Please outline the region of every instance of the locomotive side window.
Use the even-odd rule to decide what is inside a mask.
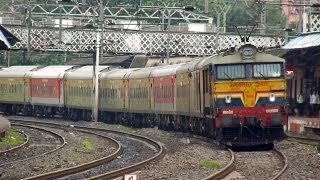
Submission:
[[[218,65],[217,68],[217,79],[222,80],[229,80],[236,79],[245,78],[245,66],[243,65]]]
[[[282,73],[281,64],[277,63],[278,64],[255,64],[253,67],[253,75],[255,78],[259,78],[280,77],[282,76]]]

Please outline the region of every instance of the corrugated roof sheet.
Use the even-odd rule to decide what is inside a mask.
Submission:
[[[299,49],[311,47],[320,46],[320,32],[313,32],[315,33],[310,33],[302,34],[290,41],[285,45],[281,48],[284,49]]]

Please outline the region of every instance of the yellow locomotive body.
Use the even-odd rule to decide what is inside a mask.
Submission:
[[[246,45],[241,48],[238,53],[220,58],[216,63],[213,63],[213,79],[211,83],[212,91],[212,96],[213,106],[215,111],[214,115],[215,123],[215,136],[221,141],[231,144],[260,144],[262,140],[267,144],[274,140],[278,140],[284,138],[283,130],[283,126],[287,124],[287,115],[285,109],[287,103],[286,98],[286,83],[284,71],[285,60],[268,54],[257,52],[257,49],[251,45]]]

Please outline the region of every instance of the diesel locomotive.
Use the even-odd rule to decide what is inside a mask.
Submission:
[[[156,126],[162,129],[195,133],[213,138],[222,143],[233,146],[248,146],[266,144],[272,145],[273,141],[285,138],[283,127],[287,125],[286,98],[285,60],[276,56],[264,53],[251,44],[242,45],[237,51],[233,48],[229,50],[213,56],[197,58],[190,62],[164,66],[145,68],[124,69],[105,66],[99,66],[99,120],[109,123],[117,123],[137,127],[152,127]],[[33,66],[12,66],[12,67],[0,69],[0,100],[1,110],[7,114],[27,115],[53,117],[61,117],[66,119],[83,120],[90,120],[93,102],[92,78],[93,70],[92,66],[49,66],[45,67]]]

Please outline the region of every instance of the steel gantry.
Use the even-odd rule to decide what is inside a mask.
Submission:
[[[103,19],[102,39],[100,45],[104,53],[142,53],[149,54],[206,55],[214,54],[223,49],[229,48],[231,46],[238,46],[242,44],[239,35],[209,33],[176,32],[171,29],[166,28],[165,32],[163,27],[156,31],[148,31],[144,30],[136,31],[121,29],[114,30],[115,25],[109,21],[122,19],[139,20],[145,20],[148,24],[153,23],[162,26],[165,24],[169,25],[171,21],[176,21],[188,23],[195,23],[204,22],[208,24],[212,24],[213,18],[206,16],[197,14],[177,7],[161,6],[109,6],[105,4],[99,6],[82,3],[68,4],[37,4],[33,3],[21,4],[12,3],[1,5],[0,12],[4,18],[7,14],[16,18],[8,19],[16,22],[14,23],[8,23],[11,21],[1,21],[12,33],[22,40],[13,47],[17,49],[40,50],[46,50],[80,52],[92,51],[97,44],[95,42],[98,30],[97,23],[101,12],[103,12],[101,19]],[[252,36],[250,40],[252,44],[262,47],[275,47],[283,44],[284,38],[261,36]],[[62,26],[62,20],[73,20],[72,24]],[[58,20],[58,24],[52,20]],[[16,21],[20,19],[20,23]],[[101,7],[104,10],[100,11]]]
[[[99,6],[95,6],[88,4],[29,4],[19,4],[12,3],[1,5],[0,9],[0,13],[4,15],[8,14],[18,18],[16,19],[21,19],[26,16],[28,9],[32,15],[31,19],[34,23],[40,22],[45,19],[47,20],[50,18],[57,18],[77,20],[83,24],[87,24],[92,23],[99,17]],[[127,19],[138,18],[141,20],[151,21],[153,24],[155,20],[159,20],[164,16],[165,19],[171,18],[173,20],[179,20],[185,22],[197,22],[212,23],[213,18],[203,15],[197,14],[193,12],[187,11],[180,7],[171,7],[167,5],[161,6],[141,6],[137,7],[133,6],[108,6],[108,4],[104,4],[103,7],[103,18],[106,23],[110,20]],[[164,13],[165,10],[170,10],[171,13],[169,14]],[[43,21],[43,25],[52,25],[47,23]],[[41,26],[41,23],[37,24]]]

